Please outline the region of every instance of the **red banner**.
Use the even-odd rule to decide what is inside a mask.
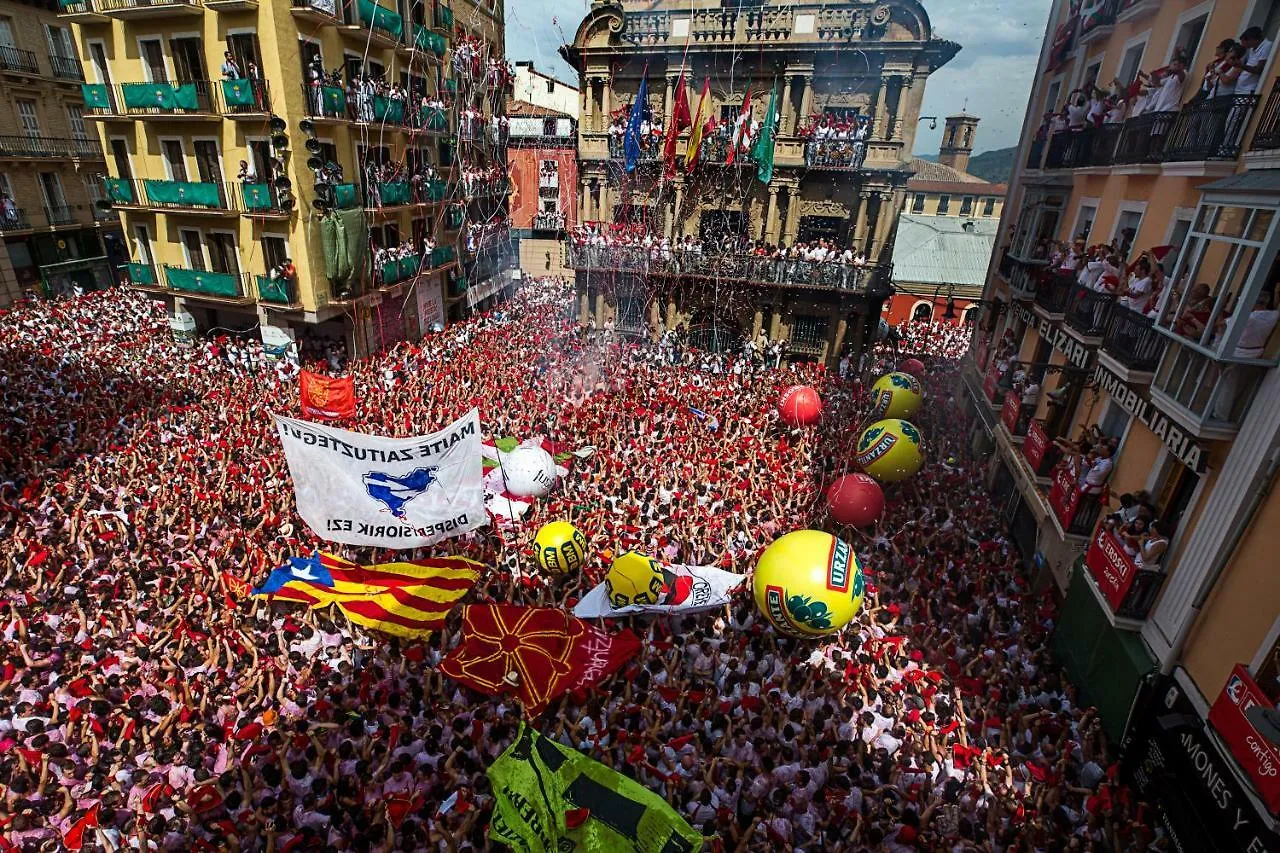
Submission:
[[[1280,748],[1258,732],[1245,715],[1253,707],[1274,707],[1243,665],[1237,663],[1228,679],[1226,685],[1210,710],[1209,721],[1229,747],[1237,761],[1250,777],[1270,811],[1274,814],[1280,811]]]
[[[541,714],[551,702],[569,690],[590,688],[610,675],[640,651],[640,641],[629,632],[611,636],[564,612],[557,609],[485,604],[463,608],[463,642],[441,662],[440,671],[452,679],[488,696],[512,692],[520,698],[526,712],[533,718]]]
[[[1041,421],[1037,419],[1032,419],[1029,425],[1025,440],[1022,447],[1023,453],[1035,473],[1039,474],[1048,448],[1050,443]]]
[[[1017,435],[1016,431],[1021,410],[1021,402],[1018,393],[1010,393],[1006,395],[1002,410],[1001,417],[1002,421],[1005,425],[1011,435]]]
[[[1076,478],[1070,467],[1065,464],[1061,464],[1054,469],[1051,488],[1049,494],[1049,501],[1055,512],[1064,530],[1070,527],[1080,503],[1081,492],[1077,486]]]
[[[327,420],[338,420],[355,416],[354,391],[354,383],[351,377],[329,378],[303,370],[300,374],[300,400],[302,412],[305,416]]]
[[[1114,612],[1118,610],[1129,592],[1137,573],[1137,566],[1124,549],[1119,539],[1100,525],[1086,553],[1086,564],[1095,581]]]

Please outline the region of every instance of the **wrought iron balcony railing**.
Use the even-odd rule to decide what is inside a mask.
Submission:
[[[9,208],[0,208],[0,231],[5,232],[11,231],[28,230],[33,228],[25,212],[22,208],[14,207]]]
[[[78,81],[84,81],[83,69],[78,58],[50,54],[50,61],[54,76],[63,79]]]
[[[68,205],[45,205],[45,212],[46,218],[50,225],[66,225],[76,223],[77,217],[74,209]]]
[[[85,138],[74,138],[16,135],[1,135],[0,140],[0,157],[28,159],[39,159],[102,158],[102,149],[97,140]]]
[[[1052,274],[1038,286],[1034,299],[1035,304],[1051,315],[1064,315],[1074,283],[1074,276],[1068,274]]]
[[[533,218],[532,226],[534,230],[551,231],[562,231],[566,226],[566,218],[564,213],[536,213]]]
[[[699,252],[660,253],[642,248],[575,245],[570,245],[567,252],[568,266],[579,270],[628,272],[671,277],[707,277],[725,280],[738,280],[766,285],[856,291],[866,291],[888,271],[877,265],[858,265],[833,262],[818,262],[729,254],[706,254]]]
[[[1117,304],[1114,294],[1094,290],[1076,282],[1071,288],[1066,309],[1066,324],[1086,337],[1100,337],[1105,329],[1112,307]]]
[[[36,56],[33,52],[6,45],[0,45],[0,71],[9,71],[33,74],[39,74],[39,67]]]
[[[1280,149],[1280,78],[1274,82],[1258,122],[1251,145],[1250,150],[1255,151],[1273,150]]]
[[[1165,349],[1168,339],[1155,328],[1153,319],[1114,302],[1108,311],[1103,332],[1102,350],[1130,370],[1141,372],[1154,372]]]

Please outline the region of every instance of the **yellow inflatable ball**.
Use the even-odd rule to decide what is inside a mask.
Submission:
[[[635,552],[626,552],[614,560],[605,578],[607,596],[610,603],[616,609],[634,605],[653,605],[659,602],[665,583],[661,564],[649,556]]]
[[[924,401],[923,389],[918,379],[910,374],[902,372],[894,372],[881,377],[872,387],[870,399],[871,407],[869,418],[878,420],[887,418],[908,419],[914,416],[920,409]]]
[[[539,529],[534,539],[535,558],[538,565],[544,572],[553,573],[576,572],[581,570],[585,563],[588,550],[588,543],[586,537],[568,521],[554,521],[546,524]]]
[[[922,467],[924,459],[921,435],[916,427],[907,421],[898,419],[885,419],[872,424],[862,434],[855,450],[855,461],[869,475],[881,483],[896,483],[914,476]]]
[[[764,618],[780,633],[794,637],[813,638],[834,634],[851,622],[861,608],[865,582],[859,562],[848,544],[823,531],[801,530],[786,534],[771,544],[760,557],[753,574],[753,591],[757,606]]]

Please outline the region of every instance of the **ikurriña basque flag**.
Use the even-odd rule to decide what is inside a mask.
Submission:
[[[478,581],[483,564],[460,557],[448,557],[386,563],[363,566],[324,552],[317,552],[309,557],[292,557],[285,565],[275,568],[263,583],[252,591],[254,596],[300,602],[314,609],[336,604],[352,622],[367,628],[400,637],[421,637],[442,628],[449,611]]]

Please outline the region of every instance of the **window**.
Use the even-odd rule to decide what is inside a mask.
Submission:
[[[827,337],[828,318],[803,315],[797,315],[791,327],[790,342],[794,348],[806,350],[820,350]]]
[[[996,202],[996,198],[992,197],[989,197],[984,200],[982,215],[985,217],[990,217],[994,215]]]
[[[1100,58],[1093,62],[1086,68],[1084,78],[1080,88],[1087,91],[1096,85],[1099,77],[1102,63],[1102,59]]]
[[[16,48],[11,20],[9,17],[0,17],[0,48]]]
[[[16,104],[20,121],[24,134],[30,138],[38,137],[40,133],[40,127],[37,110],[37,106],[35,100],[17,99]]]
[[[546,82],[546,90],[548,94],[554,94],[555,89],[555,85],[553,80],[549,79]]]
[[[117,177],[126,180],[132,179],[131,167],[126,140],[118,138],[113,138],[109,142]]]
[[[558,134],[557,119],[553,118],[545,118],[543,121],[543,135],[548,136],[554,136]]]
[[[1091,234],[1097,211],[1096,205],[1081,205],[1077,218],[1076,223],[1071,235],[1073,239],[1076,238],[1084,239],[1087,243]]]
[[[180,229],[179,234],[188,269],[204,271],[208,269],[204,256],[203,242],[199,231],[190,229]]]
[[[1141,63],[1145,52],[1146,42],[1142,42],[1126,48],[1117,72],[1117,77],[1125,86],[1132,83],[1141,67]]]
[[[146,226],[140,224],[135,226],[135,248],[134,257],[141,263],[153,268],[155,264],[149,232]]]
[[[161,141],[161,149],[167,168],[169,180],[177,181],[187,181],[187,176],[184,153],[181,140],[167,139]]]
[[[1174,247],[1170,254],[1166,256],[1162,264],[1167,270],[1171,270],[1172,265],[1177,263],[1179,253],[1186,242],[1192,223],[1189,218],[1177,218],[1174,223],[1167,245]]]
[[[262,240],[264,262],[268,271],[285,263],[288,258],[288,246],[285,238],[272,235],[263,235]]]
[[[940,216],[949,214],[950,196],[946,194],[942,194],[939,198],[936,214]]]
[[[1055,81],[1050,84],[1047,93],[1044,108],[1041,112],[1056,111],[1061,88],[1061,81]]]
[[[1182,23],[1170,48],[1170,61],[1179,54],[1183,56],[1188,68],[1193,63],[1203,35],[1208,18],[1208,12]]]
[[[68,210],[65,197],[57,173],[49,172],[41,172],[39,176],[39,183],[46,208],[54,215],[64,214]]]
[[[67,104],[68,123],[72,137],[78,140],[90,138],[84,121],[83,112],[83,106],[79,104]]]
[[[1130,251],[1133,246],[1140,228],[1143,215],[1143,210],[1121,210],[1117,219],[1112,237],[1113,241],[1118,241],[1120,248],[1120,255],[1122,260],[1127,259]]]
[[[139,42],[141,57],[146,75],[145,79],[149,82],[162,82],[168,79],[162,44],[159,39],[144,39]]]
[[[916,193],[913,200],[912,213],[923,213],[925,209],[926,197],[926,193]]]
[[[916,305],[913,311],[912,317],[913,321],[922,322],[927,322],[932,319],[933,309],[931,304],[923,302]]]
[[[968,216],[972,215],[975,198],[972,196],[963,196],[960,211],[960,216]]]
[[[45,25],[46,35],[51,57],[71,61],[76,61],[76,53],[70,32],[66,27]]]

